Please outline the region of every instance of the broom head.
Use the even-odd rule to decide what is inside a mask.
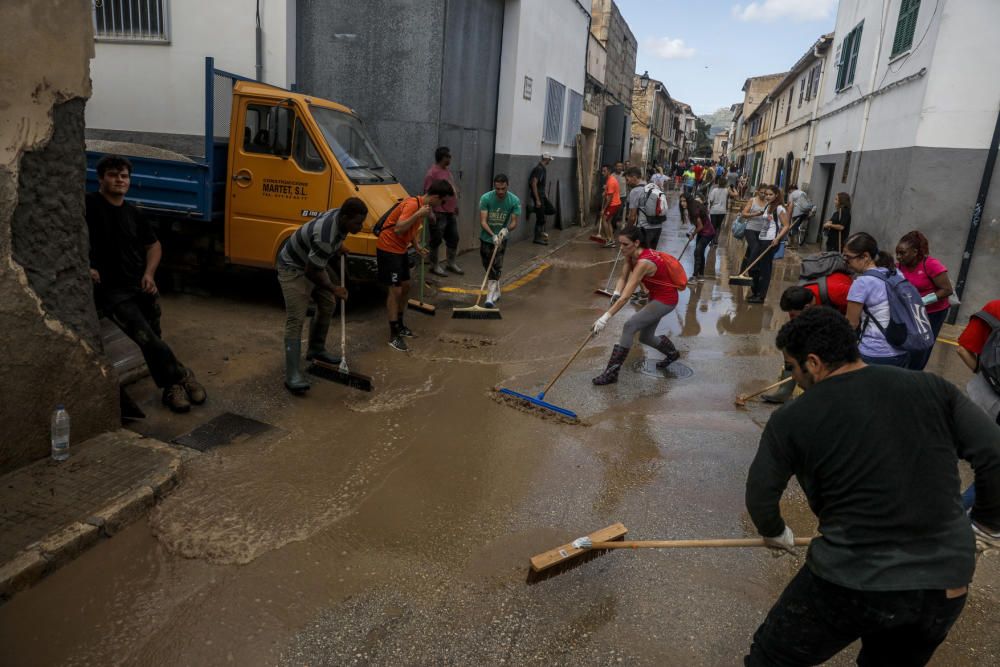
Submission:
[[[307,369],[308,373],[317,377],[346,385],[350,387],[364,391],[373,391],[374,387],[372,378],[362,374],[351,371],[344,372],[339,366],[328,364],[315,359]]]
[[[531,567],[528,576],[528,583],[537,583],[542,580],[547,579],[562,573],[592,559],[608,553],[608,549],[592,549],[577,547],[571,542],[530,558]],[[616,523],[585,536],[591,543],[617,541],[623,540],[628,531],[622,523]]]
[[[596,289],[594,292],[595,294],[605,296],[609,298],[613,296],[613,293],[605,289]]]
[[[543,393],[536,397],[504,388],[498,390],[499,393],[517,400],[525,402],[532,406],[540,407],[546,410],[551,411],[574,420],[578,419],[577,414],[570,410],[542,400]]]
[[[420,299],[409,299],[407,304],[409,308],[428,315],[433,316],[436,314],[436,306],[419,300]]]
[[[486,308],[475,304],[474,306],[461,308],[453,308],[452,319],[468,319],[491,320],[498,320],[502,319],[500,311],[494,308]]]
[[[740,274],[742,275],[733,276],[729,278],[729,286],[752,286],[752,278],[748,276]]]

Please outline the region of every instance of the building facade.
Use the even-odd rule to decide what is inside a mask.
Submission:
[[[655,165],[662,165],[668,160],[674,146],[673,117],[673,104],[669,94],[663,83],[648,77],[635,75],[632,88],[633,116],[631,126],[631,147],[629,159],[632,165],[642,167],[644,172],[653,169]]]
[[[749,177],[756,176],[759,180],[759,167],[763,156],[752,148],[760,148],[760,134],[764,128],[761,114],[757,113],[758,108],[764,102],[768,95],[787,73],[779,73],[747,78],[743,86],[744,97],[740,113],[735,118],[738,122],[737,136],[732,148],[733,158],[743,174]]]

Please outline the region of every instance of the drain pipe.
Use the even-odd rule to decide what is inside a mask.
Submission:
[[[255,77],[258,82],[263,82],[263,69],[262,36],[262,31],[260,17],[260,0],[257,0],[256,4],[255,51]]]
[[[1000,143],[1000,111],[998,111],[997,119],[987,157],[976,203],[974,207],[960,269],[955,286],[955,291],[960,301],[963,296],[982,218],[983,210],[989,193],[991,181]],[[960,306],[956,305],[951,307],[946,323],[955,324]]]

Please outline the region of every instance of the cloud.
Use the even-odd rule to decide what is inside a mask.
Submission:
[[[661,38],[655,38],[647,40],[645,46],[654,55],[662,59],[687,59],[692,58],[695,54],[695,49],[686,45],[683,39],[673,39],[666,37]]]
[[[739,4],[733,6],[732,15],[738,20],[750,22],[772,22],[787,19],[797,22],[806,22],[827,19],[839,0],[760,0],[751,2],[745,5]]]

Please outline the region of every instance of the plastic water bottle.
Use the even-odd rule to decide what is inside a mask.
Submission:
[[[51,458],[56,461],[63,461],[69,458],[70,420],[70,416],[62,404],[58,404],[51,418]]]

